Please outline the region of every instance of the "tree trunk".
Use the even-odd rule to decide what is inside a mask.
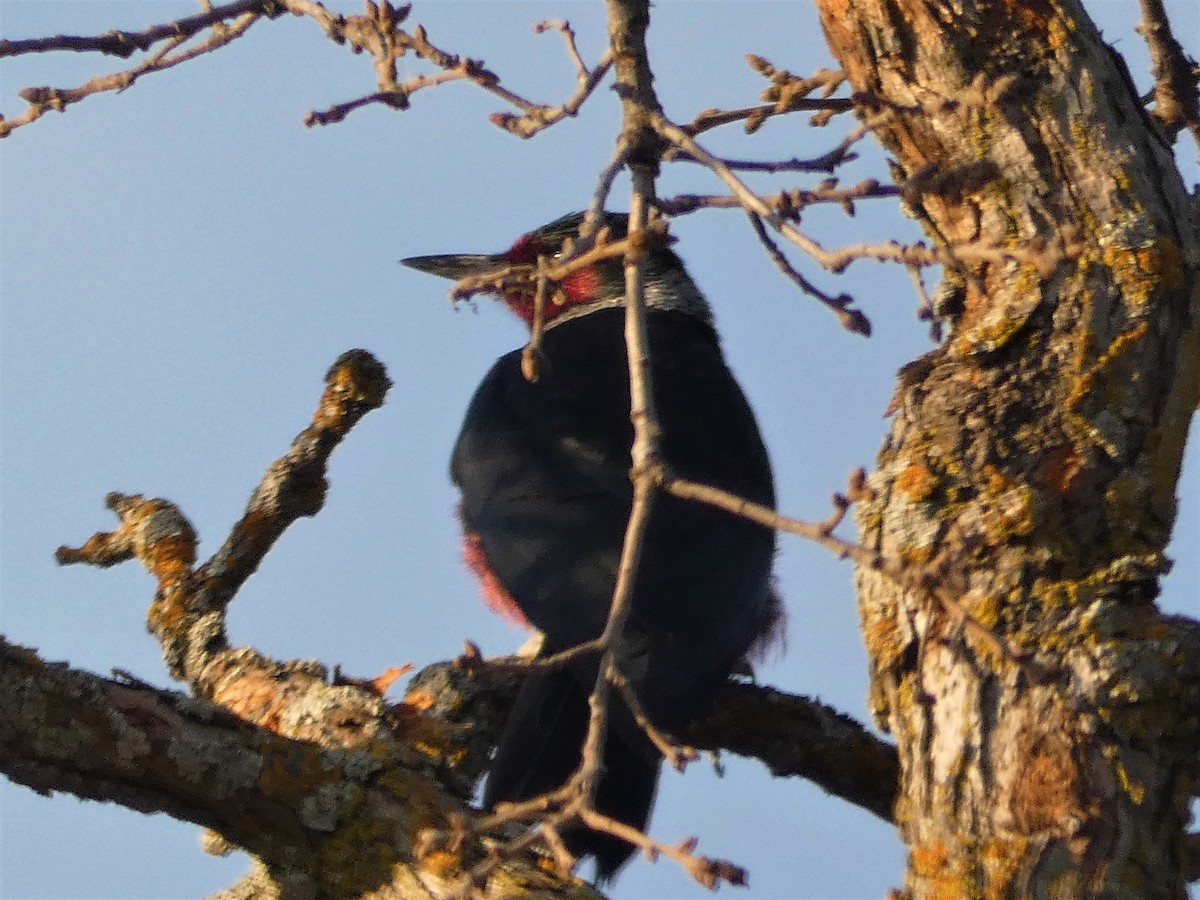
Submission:
[[[1197,764],[1200,652],[1196,623],[1161,616],[1154,602],[1176,511],[1175,486],[1200,383],[1200,252],[1195,211],[1164,140],[1139,103],[1123,64],[1106,46],[1076,0],[970,0],[953,6],[929,0],[817,0],[827,38],[856,90],[879,98],[879,135],[906,178],[934,165],[940,174],[972,162],[985,178],[936,178],[932,189],[907,200],[932,239],[962,262],[938,294],[951,331],[943,347],[901,372],[892,428],[870,482],[876,497],[858,511],[864,545],[927,571],[930,592],[907,592],[867,567],[858,572],[860,610],[872,671],[872,712],[898,740],[902,773],[896,817],[910,852],[905,892],[916,897],[1185,897],[1188,874],[1186,827]],[[1027,252],[1020,263],[996,250]]]

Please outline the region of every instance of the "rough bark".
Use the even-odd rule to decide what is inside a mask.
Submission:
[[[452,852],[418,852],[424,835],[471,820],[469,803],[516,689],[516,676],[492,671],[472,676],[450,662],[432,665],[413,677],[404,703],[386,705],[365,683],[333,679],[317,663],[276,663],[246,647],[228,652],[220,704],[120,678],[105,678],[51,662],[0,637],[0,773],[40,793],[66,791],[84,799],[114,802],[142,812],[161,812],[211,829],[208,843],[216,849],[240,847],[255,855],[255,872],[223,896],[433,897],[452,896],[456,878],[483,850],[473,839]],[[894,750],[850,720],[815,702],[758,686],[730,684],[711,717],[688,733],[697,746],[761,758],[779,776],[802,775],[881,816],[889,815],[897,774]],[[588,886],[539,867],[535,856],[516,855],[490,878],[484,897],[596,897]]]
[[[455,732],[406,703],[389,708],[357,684],[330,684],[317,664],[273,664],[248,649],[228,659],[229,707],[139,684],[107,679],[41,660],[33,651],[0,640],[0,768],[7,777],[40,792],[67,791],[83,798],[117,802],[141,812],[162,812],[212,829],[209,842],[243,848],[255,856],[258,870],[239,886],[257,897],[439,898],[453,896],[463,868],[486,851],[476,844],[421,854],[416,845],[428,831],[453,828],[453,816],[467,816],[470,784],[455,767]],[[491,877],[480,895],[499,898],[598,897],[585,883],[544,870],[529,856],[513,859]]]
[[[904,591],[869,568],[858,572],[859,603],[872,670],[872,712],[898,740],[902,776],[896,817],[910,851],[905,893],[912,897],[1185,897],[1188,874],[1186,825],[1196,782],[1200,686],[1197,622],[1162,616],[1154,604],[1176,509],[1175,490],[1187,431],[1200,389],[1200,259],[1196,207],[1185,190],[1164,140],[1140,105],[1126,71],[1074,0],[974,0],[952,5],[926,0],[817,0],[827,38],[857,91],[876,96],[883,118],[876,130],[906,178],[932,164],[942,171],[978,161],[994,166],[994,178],[908,198],[912,213],[946,250],[1064,245],[1065,261],[1055,266],[994,262],[965,263],[947,274],[942,312],[952,328],[944,347],[901,372],[892,427],[871,480],[877,498],[858,511],[862,541],[880,553],[923,567],[955,592],[976,621],[1003,638],[1006,650],[975,639],[932,597]]]

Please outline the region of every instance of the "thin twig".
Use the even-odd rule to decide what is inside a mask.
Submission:
[[[522,350],[521,363],[522,374],[530,383],[538,381],[540,376],[539,363],[539,354],[545,327],[545,316],[546,302],[550,281],[546,274],[548,262],[544,256],[539,255],[536,264],[536,286],[534,297],[530,339]]]
[[[683,772],[689,763],[695,761],[699,755],[694,748],[680,744],[673,740],[656,726],[645,712],[628,678],[615,666],[611,666],[608,672],[609,681],[617,688],[637,723],[666,760],[678,771]]]
[[[612,156],[598,178],[597,183],[580,229],[580,241],[589,241],[602,221],[602,216],[607,204],[607,200],[617,176],[627,165],[629,154],[629,142],[622,136],[618,140]]]
[[[942,322],[939,318],[933,301],[929,294],[925,284],[922,267],[915,265],[905,266],[919,299],[917,314],[919,320],[929,322],[930,338],[934,343],[941,343],[943,330]]]
[[[111,91],[122,91],[134,84],[143,75],[163,71],[224,46],[240,37],[262,17],[258,12],[244,12],[238,20],[222,28],[213,27],[213,33],[201,45],[170,55],[173,51],[193,36],[195,32],[185,36],[172,35],[167,38],[168,43],[156,53],[130,69],[93,78],[76,88],[59,89],[45,86],[25,88],[17,93],[29,105],[20,116],[13,119],[0,118],[0,138],[7,137],[14,130],[37,120],[49,110],[63,112],[69,106],[95,94]]]
[[[583,823],[594,830],[610,834],[641,848],[649,860],[654,861],[660,856],[666,856],[681,865],[693,879],[710,890],[714,890],[723,882],[736,886],[744,886],[748,880],[748,873],[744,868],[726,860],[695,855],[694,851],[699,841],[695,838],[688,838],[676,845],[671,845],[655,840],[645,833],[618,820],[600,813],[590,808],[583,808],[579,814]]]
[[[856,105],[853,99],[831,98],[831,94],[846,81],[845,72],[822,69],[813,75],[804,78],[798,77],[785,70],[778,70],[762,57],[750,53],[746,58],[748,64],[771,82],[761,97],[767,104],[735,110],[707,110],[699,114],[685,129],[693,136],[711,128],[738,121],[744,121],[746,133],[754,133],[768,118],[802,110],[815,111],[819,114],[813,117],[813,124],[824,125],[832,115],[852,110]],[[820,88],[822,95],[820,99],[813,100],[808,96]]]
[[[213,7],[197,14],[132,32],[113,29],[97,36],[80,36],[58,35],[53,37],[21,40],[0,40],[0,59],[24,54],[60,51],[94,52],[128,59],[135,51],[145,51],[160,41],[168,39],[187,39],[205,29],[222,22],[250,13],[273,18],[282,13],[282,8],[273,0],[236,0],[225,5]]]
[[[590,73],[580,54],[576,41],[576,35],[567,20],[545,20],[533,25],[533,33],[540,34],[550,30],[558,31],[563,37],[568,54],[576,68],[578,77],[582,80],[587,78]]]
[[[589,702],[589,725],[582,751],[581,768],[573,780],[578,783],[584,809],[590,809],[603,769],[603,745],[607,731],[610,688],[610,672],[615,666],[615,651],[631,611],[633,590],[657,488],[652,469],[657,459],[660,428],[652,391],[644,289],[644,248],[638,253],[639,241],[645,231],[650,197],[653,192],[653,177],[642,166],[633,170],[634,186],[628,220],[629,248],[625,257],[626,304],[625,333],[630,379],[630,413],[635,432],[631,449],[633,488],[633,501],[624,539],[608,618],[600,639],[605,649]]]
[[[932,598],[961,626],[971,639],[987,647],[999,657],[1010,660],[1037,681],[1045,681],[1051,674],[979,622],[932,567],[921,568],[911,567],[873,552],[858,544],[836,537],[832,532],[844,515],[846,498],[835,499],[835,512],[831,519],[821,523],[813,523],[781,515],[771,508],[723,490],[672,476],[664,470],[659,470],[663,491],[678,497],[705,503],[771,528],[805,537],[830,550],[839,559],[850,559],[861,566],[880,573],[906,590]]]
[[[854,213],[856,201],[907,195],[909,191],[907,187],[881,183],[874,179],[867,179],[848,187],[840,187],[835,177],[823,181],[813,188],[795,188],[762,197],[770,207],[786,218],[797,218],[799,213],[807,207],[820,204],[837,204],[850,214]],[[715,195],[686,194],[658,200],[655,205],[665,214],[672,215],[686,214],[702,208],[740,208],[742,204],[739,198],[729,194]]]
[[[793,267],[768,234],[759,215],[748,211],[748,216],[754,231],[778,269],[802,290],[832,310],[846,330],[869,337],[871,333],[871,323],[863,312],[852,307],[853,299],[845,294],[833,297],[820,290]]]
[[[575,116],[583,104],[592,94],[612,66],[613,58],[611,48],[607,48],[593,68],[588,69],[579,52],[574,32],[566,20],[547,20],[532,26],[536,34],[556,29],[563,36],[568,54],[577,70],[577,88],[570,98],[558,106],[529,104],[520,116],[504,113],[494,113],[489,118],[494,124],[522,138],[529,138],[565,118]]]
[[[855,108],[853,100],[843,98],[799,99],[786,110],[778,111],[775,104],[764,104],[734,109],[722,110],[711,109],[700,112],[689,125],[684,126],[689,133],[696,135],[721,126],[760,117],[765,117],[798,111],[824,111],[834,113],[848,112]]]

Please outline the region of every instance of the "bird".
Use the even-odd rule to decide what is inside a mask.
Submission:
[[[480,582],[487,605],[542,632],[539,656],[548,656],[598,637],[607,622],[632,501],[630,382],[624,333],[625,285],[622,259],[608,257],[565,275],[544,307],[536,377],[522,366],[521,348],[497,359],[471,400],[451,457],[450,476],[459,490],[464,560]],[[773,530],[712,506],[661,493],[652,505],[627,621],[613,654],[645,715],[658,728],[673,734],[709,710],[722,683],[778,638],[784,613],[771,573],[776,550]],[[644,262],[644,291],[654,399],[661,425],[660,454],[672,473],[775,508],[772,468],[753,412],[725,361],[708,302],[666,240],[651,241]],[[482,806],[528,799],[561,787],[579,767],[599,660],[593,653],[559,668],[532,671],[521,684],[486,778]],[[609,691],[609,720],[594,808],[643,832],[654,803],[662,757],[619,694]],[[401,261],[413,269],[455,280],[558,257],[579,234],[585,214],[571,212],[518,238],[504,253],[416,256]],[[637,848],[620,838],[576,825],[562,834],[573,856],[594,858],[597,884],[611,881]],[[535,317],[534,287],[498,284],[499,299],[532,329]],[[627,236],[627,214],[604,211],[600,223],[614,241]]]

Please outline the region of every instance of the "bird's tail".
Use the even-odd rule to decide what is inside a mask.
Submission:
[[[580,674],[567,668],[529,674],[519,691],[500,741],[485,787],[484,804],[488,809],[498,802],[524,800],[559,788],[578,770],[589,719],[588,690],[581,683]],[[654,801],[661,758],[618,696],[610,694],[609,725],[605,740],[602,772],[595,799],[596,811],[643,830]],[[579,827],[562,834],[569,850],[577,856],[594,856],[599,879],[609,880],[636,849],[620,838]]]

